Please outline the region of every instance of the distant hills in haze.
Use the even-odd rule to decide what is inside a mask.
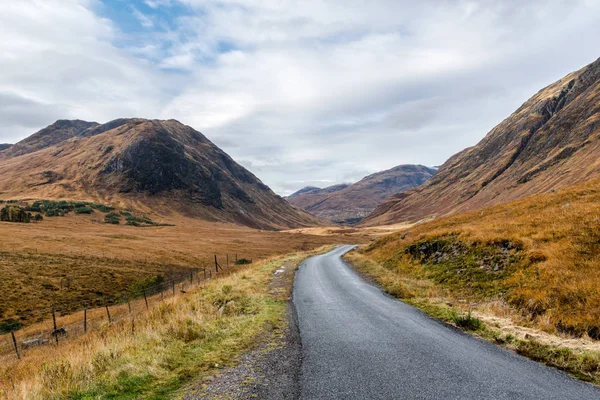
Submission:
[[[395,194],[413,188],[422,184],[432,177],[436,170],[420,165],[401,165],[391,169],[370,175],[353,184],[340,184],[324,188],[306,187],[291,195],[286,198],[290,203],[311,213],[320,218],[339,223],[356,223],[369,214],[386,199]]]
[[[450,158],[427,183],[415,189],[392,196],[360,223],[364,226],[371,226],[401,222],[414,222],[430,216],[444,215],[476,209],[566,187],[600,176],[600,59],[587,66],[542,89],[490,132],[477,145],[466,149]]]
[[[293,228],[321,224],[319,220],[306,212],[293,207],[199,132],[174,120],[152,120],[133,118],[116,120],[105,124],[75,120],[60,120],[14,145],[0,147],[0,199],[60,199],[101,201],[107,203],[128,205],[134,203],[163,215],[178,213],[211,221],[233,222],[256,228],[269,229]]]

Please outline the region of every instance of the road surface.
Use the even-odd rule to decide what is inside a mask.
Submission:
[[[340,259],[352,246],[342,246],[326,254],[308,259],[301,266],[297,274],[293,293],[302,343],[302,359],[300,389],[302,399],[509,399],[561,399],[600,399],[600,389],[575,380],[560,372],[539,364],[487,342],[477,339],[430,318],[415,308],[390,298],[377,288],[365,282]]]

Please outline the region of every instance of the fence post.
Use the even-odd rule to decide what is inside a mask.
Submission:
[[[130,301],[129,298],[127,302],[128,306],[129,313],[130,315],[132,314],[131,303],[130,305]]]
[[[191,271],[190,274],[190,284],[193,284],[193,271]]]
[[[108,304],[105,304],[105,306],[107,314],[109,325],[112,321],[111,320],[111,318],[109,310]]]
[[[58,344],[58,340],[57,325],[55,311],[53,307],[52,311],[53,325],[53,333],[55,337],[56,344]]]
[[[130,329],[132,329],[131,333],[134,334],[135,332],[135,324],[133,316],[131,318],[132,328]]]
[[[146,294],[146,290],[144,288],[143,292],[145,303],[147,311],[149,310],[149,308]]]
[[[15,351],[18,359],[22,358],[20,356],[20,354],[18,348],[17,342],[14,333],[14,331],[11,331],[11,335],[14,346]]]
[[[84,333],[87,333],[87,308],[84,308]]]
[[[174,297],[175,294],[175,283],[173,279],[172,281],[172,293]]]
[[[206,271],[207,273],[206,269],[206,265],[203,269],[204,280],[206,280]]]

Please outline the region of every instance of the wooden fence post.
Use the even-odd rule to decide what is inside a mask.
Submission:
[[[144,288],[143,292],[145,303],[147,311],[149,310],[149,308],[146,294],[146,290]]]
[[[87,308],[84,308],[84,333],[87,333]]]
[[[173,279],[172,281],[172,293],[174,297],[175,294],[175,283]]]
[[[11,335],[14,346],[15,351],[18,359],[22,358],[20,356],[20,354],[18,349],[18,345],[14,334],[14,331],[11,331]]]
[[[193,284],[193,271],[191,271],[190,274],[190,284]]]
[[[58,344],[58,338],[57,325],[55,311],[53,307],[52,311],[53,325],[53,333],[55,337],[56,344]]]
[[[109,325],[112,321],[111,320],[111,316],[109,310],[108,304],[105,304],[105,306],[107,314]]]

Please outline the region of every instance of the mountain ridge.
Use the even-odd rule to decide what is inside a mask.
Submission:
[[[546,192],[590,179],[600,174],[600,166],[597,160],[600,153],[600,58],[585,67],[568,75],[539,91],[487,134],[479,143],[456,154],[448,159],[429,182],[418,188],[392,197],[382,204],[362,222],[363,227],[402,222],[413,222],[433,216],[453,214],[522,198],[534,194]]]
[[[435,173],[434,169],[419,165],[400,165],[389,169],[371,174],[352,184],[344,184],[334,185],[323,189],[311,187],[304,188],[285,198],[292,204],[316,215],[317,217],[339,223],[354,223],[370,213],[382,202],[394,194],[420,185],[429,179]]]

